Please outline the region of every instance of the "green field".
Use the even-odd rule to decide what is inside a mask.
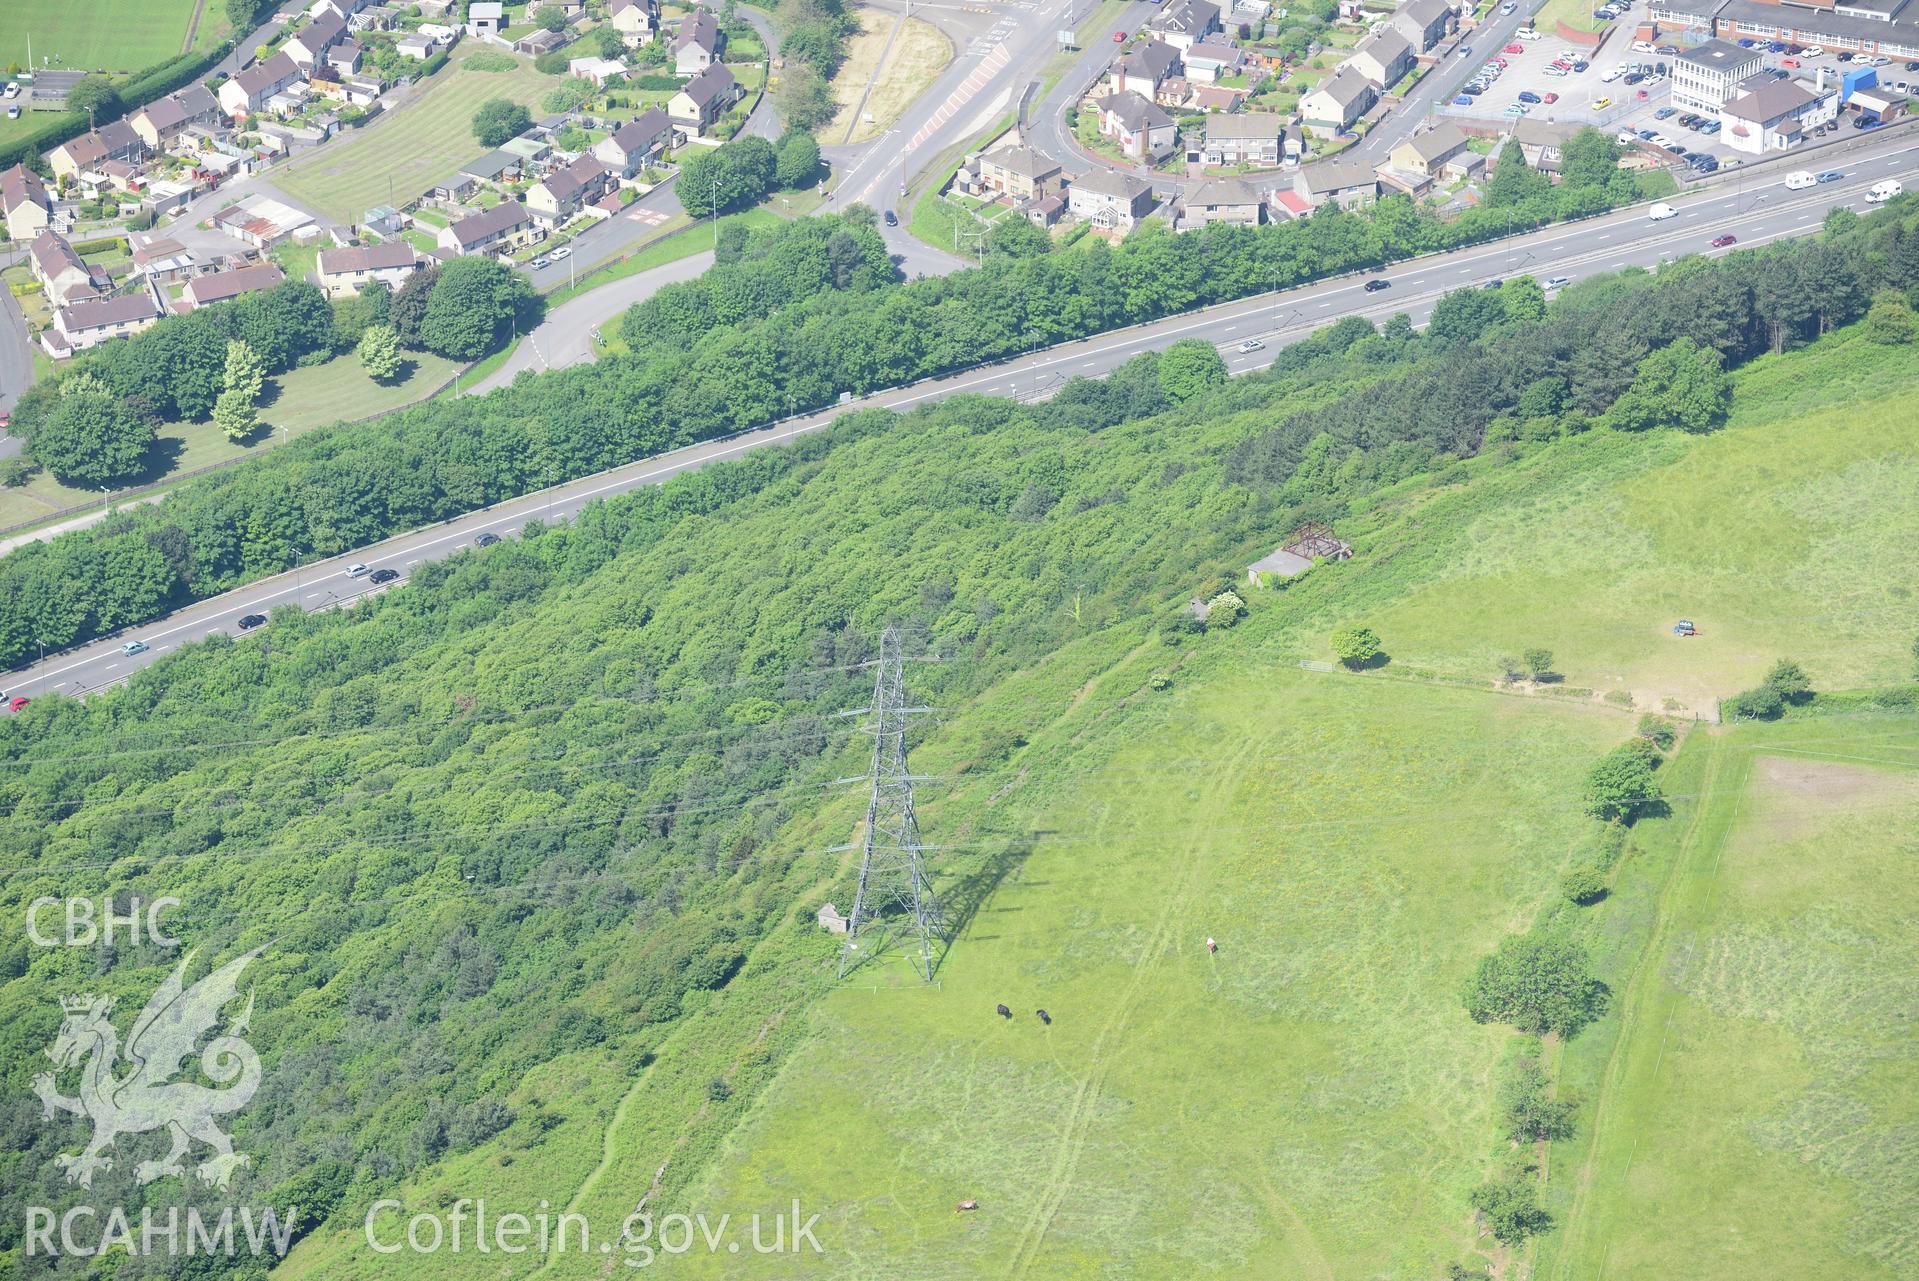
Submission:
[[[15,62],[27,67],[29,40],[33,64],[55,68],[133,72],[182,53],[198,0],[11,0],[0,8],[0,63]],[[219,24],[225,28],[224,12],[217,0],[206,0],[210,9],[220,10]],[[214,15],[202,17],[203,36]]]
[[[481,102],[500,97],[529,106],[538,115],[538,99],[558,81],[534,70],[530,59],[519,58],[512,72],[478,72],[465,69],[462,62],[484,46],[468,41],[460,46],[449,65],[418,87],[418,96],[358,134],[333,143],[275,177],[276,186],[333,218],[357,221],[368,207],[385,203],[403,204],[484,151],[471,132],[471,120]]]
[[[268,380],[259,419],[270,427],[245,443],[230,442],[210,421],[166,424],[160,428],[155,470],[138,484],[162,481],[171,475],[262,453],[316,428],[374,415],[422,398],[452,377],[459,364],[426,352],[409,352],[400,380],[382,385],[369,379],[351,353],[321,365],[295,369]],[[0,527],[31,521],[97,498],[97,492],[65,486],[43,471],[19,488],[0,488]]]
[[[1540,1275],[1569,1281],[1671,1274],[1712,1281],[1752,1277],[1911,1278],[1919,1268],[1919,1046],[1911,1027],[1919,885],[1912,876],[1913,834],[1919,827],[1919,726],[1911,716],[1868,715],[1795,722],[1695,742],[1680,765],[1706,795],[1682,805],[1659,874],[1665,881],[1649,912],[1653,937],[1634,968],[1620,967],[1624,1036],[1578,1047],[1567,1073],[1604,1100],[1595,1136],[1562,1157],[1569,1227]]]
[[[1534,16],[1535,28],[1549,33],[1553,31],[1557,23],[1563,22],[1569,27],[1582,32],[1597,32],[1609,24],[1603,21],[1595,21],[1593,11],[1598,5],[1598,0],[1548,0]]]

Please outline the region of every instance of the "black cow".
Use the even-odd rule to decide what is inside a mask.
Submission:
[[[1007,1005],[1001,1003],[996,1006],[996,1011],[999,1016],[1006,1019],[1012,1018],[1012,1012]]]
[[[1051,1020],[1047,1010],[1040,1009],[1035,1011],[1037,1016],[1043,1024],[1050,1025]]]

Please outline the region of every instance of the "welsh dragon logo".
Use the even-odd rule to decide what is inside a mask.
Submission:
[[[199,1054],[202,1072],[223,1090],[175,1079],[203,1036],[217,1024],[221,1010],[236,998],[240,973],[260,953],[258,948],[215,970],[188,989],[183,980],[194,953],[187,954],[134,1021],[123,1055],[111,1020],[112,998],[84,995],[62,998],[65,1020],[47,1054],[60,1070],[85,1060],[78,1098],[58,1094],[53,1073],[41,1073],[32,1082],[49,1120],[59,1110],[90,1118],[95,1129],[90,1143],[79,1154],[62,1154],[55,1159],[69,1182],[89,1188],[96,1170],[110,1170],[117,1137],[167,1129],[172,1147],[164,1159],[140,1161],[134,1171],[141,1184],[185,1172],[182,1162],[194,1140],[214,1150],[194,1171],[204,1183],[224,1190],[234,1170],[249,1163],[250,1157],[237,1152],[214,1118],[246,1106],[262,1079],[259,1057],[244,1038],[253,1009],[253,991],[249,988],[245,1009]]]

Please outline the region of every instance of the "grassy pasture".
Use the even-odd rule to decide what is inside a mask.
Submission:
[[[30,38],[33,64],[68,69],[126,72],[145,68],[182,52],[197,0],[11,0],[0,7],[0,63],[15,62],[27,67]],[[208,0],[211,8],[219,9],[218,0]],[[211,19],[203,16],[203,29]]]
[[[1910,873],[1919,814],[1919,727],[1910,716],[1867,715],[1749,728],[1688,746],[1687,779],[1712,782],[1703,796],[1684,805],[1648,948],[1633,970],[1619,969],[1622,1035],[1574,1044],[1567,1075],[1602,1100],[1596,1130],[1554,1159],[1567,1229],[1546,1241],[1544,1277],[1604,1280],[1658,1273],[1715,1281],[1750,1276],[1909,1278],[1919,1269],[1919,1049],[1911,1030],[1919,887]]]
[[[274,179],[291,196],[334,218],[357,221],[368,207],[386,203],[402,203],[484,151],[471,132],[472,117],[483,102],[498,97],[529,106],[538,115],[537,100],[558,81],[534,70],[530,59],[519,58],[513,71],[480,72],[467,69],[463,63],[477,51],[498,52],[470,41],[459,46],[450,64],[424,83],[418,97],[390,115],[367,126],[360,135],[334,142]]]

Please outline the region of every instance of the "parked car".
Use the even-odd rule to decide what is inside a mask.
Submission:
[[[1789,57],[1781,59],[1780,66],[1784,68],[1799,68],[1801,64],[1798,59]]]
[[[1491,290],[1500,288],[1502,283],[1501,279],[1497,278],[1491,278],[1482,282],[1480,286],[1481,290]]]
[[[241,616],[237,621],[238,628],[243,632],[250,631],[264,625],[269,621],[267,615],[254,613]]]
[[[1717,120],[1712,120],[1703,123],[1700,127],[1700,132],[1707,135],[1713,135],[1719,133],[1722,127],[1721,122]]]
[[[120,652],[125,656],[134,656],[146,652],[148,647],[144,642],[137,640],[131,640],[120,646]]]
[[[388,568],[381,568],[372,571],[369,576],[369,581],[374,584],[384,584],[400,578],[399,572]]]
[[[1541,103],[1542,99],[1540,95],[1529,91],[1522,91],[1517,96],[1517,101],[1521,103],[1530,104],[1537,104]]]
[[[346,567],[344,574],[351,578],[357,578],[369,574],[369,567],[362,563],[353,563]]]
[[[1506,106],[1502,112],[1504,116],[1517,119],[1529,115],[1529,108],[1517,103]]]
[[[543,269],[550,265],[550,260],[545,256],[537,256],[530,260],[528,264],[530,268],[536,270]]]
[[[1502,5],[1499,12],[1503,15],[1510,15],[1516,12],[1517,6],[1514,0],[1507,0],[1507,3]]]
[[[1717,158],[1710,155],[1702,155],[1694,161],[1694,168],[1703,173],[1714,173],[1721,167],[1721,163]]]
[[[1363,287],[1366,292],[1378,292],[1390,288],[1390,282],[1384,279],[1376,278],[1367,281]]]
[[[1474,97],[1462,93],[1461,95],[1455,97],[1452,101],[1452,105],[1467,106],[1473,105],[1474,101]]]
[[[1630,146],[1638,141],[1638,135],[1631,130],[1621,129],[1615,139],[1617,146]]]
[[[1524,46],[1518,42],[1514,42],[1503,47],[1503,52],[1507,54],[1520,54],[1524,52]]]
[[[1604,110],[1612,105],[1612,99],[1608,96],[1603,96],[1593,100],[1591,104],[1591,110],[1598,111]]]
[[[1656,110],[1653,117],[1658,120],[1665,120],[1671,118],[1677,113],[1677,109],[1671,106],[1665,106]],[[1681,124],[1685,123],[1682,119]]]
[[[1127,32],[1124,30],[1116,30],[1111,40],[1115,43],[1123,43],[1127,37]]]
[[[21,114],[20,106],[16,103],[10,103],[7,108],[7,119],[18,119]]]
[[[483,532],[475,537],[474,544],[482,548],[494,545],[501,541],[499,536],[491,532]]]
[[[1712,239],[1710,243],[1712,248],[1721,248],[1728,247],[1736,243],[1737,239],[1735,235],[1728,233],[1724,233]]]
[[[1550,105],[1556,103],[1559,99],[1559,95],[1555,92],[1548,92],[1543,95],[1543,104]]]
[[[1630,47],[1633,52],[1652,54],[1656,52],[1655,46],[1651,42],[1644,40],[1635,40]]]
[[[1823,57],[1826,52],[1823,47],[1815,45],[1807,47],[1802,50],[1802,56],[1809,59]]]

